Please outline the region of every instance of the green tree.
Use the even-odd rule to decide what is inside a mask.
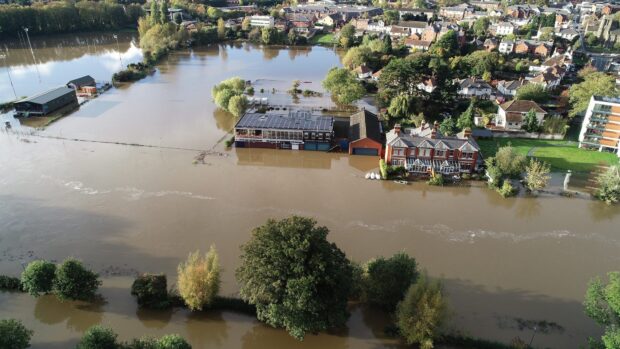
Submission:
[[[388,108],[388,113],[391,118],[397,119],[401,119],[407,117],[409,113],[410,107],[410,98],[406,95],[402,94],[392,99]]]
[[[217,30],[218,38],[221,40],[225,39],[226,35],[226,31],[225,22],[223,18],[221,16],[217,21]]]
[[[215,7],[208,7],[207,12],[207,16],[212,19],[221,18],[223,14],[221,10]]]
[[[387,10],[385,11],[384,12],[384,19],[387,25],[388,24],[389,25],[394,24],[398,22],[400,17],[399,12],[395,10]]]
[[[85,268],[80,261],[69,258],[57,267],[53,284],[53,293],[57,295],[60,299],[81,300],[90,300],[94,298],[98,287],[101,283],[98,279],[99,275]]]
[[[152,0],[150,6],[150,15],[149,17],[151,26],[156,24],[159,23],[159,16],[160,12],[158,8],[158,2],[154,0]]]
[[[571,108],[569,116],[573,117],[582,114],[586,110],[591,98],[593,95],[602,96],[616,96],[617,92],[615,84],[615,77],[601,72],[592,72],[584,77],[584,81],[580,83],[572,85],[569,90],[569,97]]]
[[[241,27],[241,28],[243,31],[247,31],[250,30],[251,26],[251,18],[249,17],[245,17],[242,22]]]
[[[495,71],[497,68],[500,56],[498,52],[490,52],[479,50],[463,57],[458,63],[458,67],[463,76],[482,76],[483,74]]]
[[[586,314],[600,325],[605,328],[605,333],[602,338],[605,349],[618,349],[618,342],[620,331],[620,272],[610,272],[606,283],[599,277],[592,279],[588,285],[585,297],[584,304]]]
[[[79,349],[120,349],[120,345],[117,341],[117,334],[110,329],[97,325],[88,329],[84,334],[78,344],[76,348]]]
[[[35,297],[42,293],[44,294],[52,292],[53,281],[55,276],[56,267],[53,263],[41,260],[30,262],[22,273],[21,278],[22,289]]]
[[[316,332],[343,325],[347,318],[347,301],[352,289],[352,268],[344,253],[334,244],[327,241],[327,235],[329,231],[326,227],[316,226],[316,221],[308,218],[294,216],[278,221],[269,219],[267,223],[253,230],[250,241],[242,246],[241,266],[237,270],[236,274],[241,287],[240,294],[243,299],[256,306],[258,319],[274,327],[283,327],[295,338],[302,339],[307,332]]]
[[[362,98],[365,93],[365,89],[355,77],[353,73],[344,68],[331,68],[322,83],[323,87],[329,92],[336,102],[343,104],[350,104]]]
[[[261,31],[261,37],[262,43],[267,45],[271,44],[275,44],[277,41],[278,36],[278,32],[276,28],[271,28],[263,27]]]
[[[620,165],[615,165],[610,167],[599,175],[596,179],[597,184],[597,188],[594,194],[597,199],[604,201],[609,204],[615,204],[620,202]]]
[[[434,342],[439,335],[439,331],[446,317],[447,311],[447,305],[443,293],[442,286],[439,281],[429,281],[426,275],[422,274],[416,282],[409,287],[404,298],[398,305],[396,313],[397,324],[401,334],[409,345],[416,344],[422,349],[430,349],[434,347]]]
[[[135,279],[131,287],[131,294],[137,297],[138,305],[141,307],[153,309],[159,309],[168,307],[170,304],[168,297],[167,280],[166,276],[163,274],[142,274]]]
[[[496,163],[499,170],[502,176],[513,177],[519,177],[524,170],[527,164],[527,160],[525,155],[518,153],[516,149],[509,144],[508,146],[500,147],[495,156]]]
[[[387,259],[382,257],[369,261],[365,267],[365,297],[368,302],[378,305],[389,311],[393,311],[398,303],[402,300],[409,286],[417,280],[419,275],[415,259],[404,253],[398,253]]]
[[[162,24],[167,23],[169,18],[168,15],[168,10],[169,4],[167,0],[162,0],[161,7],[160,5],[159,11],[160,9],[159,19],[159,23]]]
[[[520,100],[530,100],[539,103],[546,102],[550,98],[549,93],[545,90],[543,86],[539,84],[528,83],[518,88],[516,94],[515,99]]]
[[[533,191],[537,191],[545,188],[548,183],[550,179],[550,165],[544,162],[533,159],[530,159],[529,163],[526,167],[526,174],[525,179],[528,190]]]
[[[457,129],[456,124],[453,118],[451,117],[446,117],[441,123],[439,127],[440,133],[446,136],[452,136],[456,133]]]
[[[192,346],[184,339],[180,336],[175,334],[173,335],[168,335],[164,336],[157,341],[157,345],[156,349],[192,349]]]
[[[189,254],[187,261],[178,265],[178,287],[180,295],[191,310],[200,310],[212,303],[219,291],[221,282],[220,277],[221,270],[217,253],[213,245],[203,258],[198,251]]]
[[[430,51],[433,54],[443,57],[451,57],[455,55],[458,51],[459,47],[458,42],[458,38],[457,33],[453,30],[449,30],[431,46]]]
[[[351,47],[354,43],[355,37],[355,28],[354,26],[350,24],[345,24],[340,31],[340,33],[339,42],[341,46],[346,48]]]
[[[456,124],[458,129],[462,130],[466,128],[474,128],[474,110],[476,102],[475,98],[472,98],[470,103],[468,107],[459,117]]]
[[[423,53],[417,53],[411,55],[404,59],[396,58],[392,59],[383,69],[378,83],[380,99],[385,103],[389,105],[389,101],[399,95],[404,94],[411,96],[420,95],[421,93],[417,87],[418,84],[428,77],[428,70],[431,59],[430,55]]]
[[[390,35],[385,35],[383,41],[383,49],[384,49],[383,53],[386,54],[392,54],[392,41]]]
[[[356,47],[349,48],[342,60],[343,66],[349,69],[353,69],[360,66],[368,63],[372,57],[372,53],[371,49],[367,46],[360,46]]]
[[[539,124],[535,110],[531,109],[532,110],[528,111],[524,117],[523,122],[522,128],[526,131],[529,132],[538,132],[540,128],[540,124]]]
[[[287,36],[288,42],[291,45],[295,45],[297,42],[298,35],[294,29],[290,29]]]
[[[13,319],[2,319],[0,322],[0,348],[5,349],[24,349],[30,347],[30,340],[33,334],[33,331],[26,328],[20,321]]]
[[[231,97],[228,103],[228,111],[234,115],[234,116],[238,117],[242,116],[245,112],[247,108],[248,104],[248,102],[246,97],[242,95],[238,95]]]
[[[482,36],[485,35],[488,28],[490,24],[490,19],[487,17],[481,17],[474,22],[473,28],[474,34],[478,36]]]

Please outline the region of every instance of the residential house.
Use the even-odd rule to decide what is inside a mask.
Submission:
[[[515,45],[514,41],[510,40],[502,39],[502,40],[499,45],[498,51],[503,54],[510,54],[513,52]]]
[[[579,147],[584,148],[616,153],[620,158],[620,98],[592,96],[584,117],[579,137]]]
[[[250,27],[270,28],[274,27],[274,17],[270,16],[254,15],[250,17]]]
[[[314,26],[316,19],[314,15],[310,15],[294,13],[294,14],[287,16],[287,18],[295,31],[301,33],[308,33]]]
[[[382,69],[379,70],[372,74],[372,80],[377,81],[379,80],[382,73]]]
[[[489,38],[484,41],[483,45],[486,51],[492,51],[498,48],[499,47],[498,40],[494,38]]]
[[[489,29],[492,34],[496,36],[500,35],[503,36],[511,34],[513,34],[515,30],[515,26],[512,23],[508,22],[497,22],[499,23],[492,24]]]
[[[543,42],[532,40],[519,40],[515,45],[514,51],[518,54],[530,54],[537,55],[542,57],[546,57],[552,54],[553,46],[553,42]]]
[[[339,22],[339,19],[337,15],[333,14],[329,14],[321,17],[317,22],[319,24],[333,28],[337,26]]]
[[[465,18],[467,13],[474,13],[474,8],[467,4],[461,4],[456,6],[450,7],[441,7],[440,10],[439,15],[444,18],[450,20],[461,20]]]
[[[483,80],[473,77],[465,79],[461,80],[460,79],[457,94],[462,98],[469,98],[476,97],[480,99],[490,99],[494,97],[494,91],[493,87]]]
[[[422,82],[418,83],[416,87],[420,90],[424,91],[428,93],[432,93],[437,87],[437,83],[435,78],[434,77],[430,77],[423,80]]]
[[[497,116],[495,120],[495,124],[497,127],[501,127],[508,130],[521,130],[527,113],[532,110],[536,113],[536,117],[539,125],[542,124],[544,118],[547,113],[536,102],[527,100],[511,100],[500,105],[499,107]]]
[[[419,40],[414,37],[410,37],[405,40],[404,45],[410,48],[410,51],[421,51],[423,52],[428,51],[432,43],[431,41]]]
[[[438,124],[436,123],[428,136],[420,136],[415,134],[403,132],[399,124],[386,134],[386,142],[385,159],[388,164],[395,166],[403,166],[410,173],[416,175],[429,175],[434,172],[446,175],[458,175],[462,173],[473,173],[477,168],[480,148],[469,132],[464,133],[461,137],[450,137],[442,136],[438,129]]]
[[[356,155],[362,155],[381,156],[383,149],[383,143],[382,141],[383,131],[381,123],[378,118],[377,115],[362,108],[362,110],[350,116],[349,133],[349,154]]]
[[[572,28],[560,28],[555,30],[554,35],[561,38],[571,41],[577,37],[578,35],[579,37],[579,32],[576,30]]]
[[[557,28],[565,28],[570,22],[569,16],[566,14],[560,13],[556,13],[556,15],[554,27]]]
[[[354,71],[358,79],[366,79],[372,77],[372,71],[364,64],[362,64],[362,65],[355,68]]]
[[[606,4],[602,7],[601,12],[601,14],[606,15],[610,15],[620,11],[620,5],[616,4]]]
[[[529,82],[543,86],[545,90],[553,89],[559,85],[564,74],[565,70],[560,67],[556,67],[540,73],[534,77],[528,80]]]
[[[401,27],[402,28],[406,28],[406,29],[409,33],[409,35],[416,34],[422,34],[422,33],[428,26],[427,22],[421,21],[399,21],[396,25],[392,25],[392,29]]]
[[[413,16],[419,18],[426,18],[426,20],[428,20],[432,18],[434,13],[433,10],[429,9],[406,8],[405,8],[402,8],[398,9],[401,21],[404,18],[402,17],[408,15]]]
[[[391,26],[384,24],[386,23],[382,20],[377,20],[379,21],[372,21],[368,22],[367,26],[367,30],[373,32],[384,33],[389,34],[391,30]]]
[[[475,7],[480,8],[486,10],[496,10],[500,9],[501,3],[498,1],[488,0],[484,0],[482,1],[469,1],[469,4]]]
[[[528,83],[528,81],[524,79],[521,79],[517,80],[512,80],[508,81],[504,80],[498,82],[497,86],[497,90],[505,96],[515,96],[517,92],[518,89]]]
[[[334,134],[334,118],[315,114],[308,110],[287,111],[276,111],[264,113],[248,112],[244,114],[234,127],[236,147],[305,150],[318,150],[327,151],[331,146]]]
[[[391,26],[391,28],[389,34],[390,36],[398,38],[401,37],[408,37],[411,35],[409,30],[408,29],[408,28],[397,26]]]
[[[368,30],[369,22],[370,20],[368,19],[359,18],[355,19],[352,19],[349,23],[355,27],[356,31],[364,31]]]
[[[86,75],[76,79],[69,81],[66,86],[75,90],[75,93],[79,96],[92,96],[97,95],[97,89],[95,80],[90,75]]]

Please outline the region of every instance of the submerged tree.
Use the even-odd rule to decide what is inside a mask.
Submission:
[[[542,189],[546,187],[550,178],[550,165],[544,162],[533,159],[532,158],[526,168],[526,174],[525,179],[528,190],[533,191],[537,191]]]
[[[285,328],[289,334],[298,339],[303,339],[306,333],[314,333],[343,325],[348,317],[347,308],[347,300],[352,289],[352,267],[345,255],[336,245],[327,241],[328,228],[317,225],[313,219],[295,216],[278,221],[270,219],[266,224],[254,229],[250,240],[242,246],[241,266],[236,271],[237,279],[241,285],[240,295],[243,299],[256,306],[258,319],[272,326]]]
[[[584,304],[586,314],[600,325],[605,327],[605,333],[602,338],[602,344],[605,349],[619,349],[620,340],[620,272],[610,272],[608,275],[608,280],[606,284],[598,277],[590,281],[586,294]],[[595,339],[591,339],[591,342],[597,343],[601,342]]]
[[[403,297],[409,286],[417,280],[419,275],[416,260],[405,253],[398,253],[387,259],[382,257],[369,261],[365,267],[365,297],[368,302],[378,305],[389,311],[393,311],[398,303]]]
[[[5,349],[25,349],[30,347],[30,340],[33,334],[33,331],[26,328],[20,321],[12,319],[2,319],[0,322],[0,348]]]
[[[37,296],[42,293],[44,294],[52,292],[53,282],[55,277],[56,265],[50,262],[42,260],[38,260],[36,261],[30,262],[24,271],[21,276],[21,281],[22,287],[25,291],[34,296]]]
[[[595,192],[595,197],[609,204],[615,204],[620,202],[620,165],[611,166],[597,177],[596,181],[598,186]]]
[[[217,253],[213,245],[203,258],[198,251],[189,254],[187,261],[178,265],[178,286],[180,295],[191,310],[200,310],[211,304],[219,292],[220,284],[220,276],[221,270]]]
[[[364,88],[351,72],[344,68],[331,68],[322,83],[323,87],[330,93],[336,102],[343,104],[351,104],[364,96],[365,92]]]

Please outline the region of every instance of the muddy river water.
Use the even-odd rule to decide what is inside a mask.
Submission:
[[[308,337],[303,343],[294,341],[285,332],[261,325],[254,319],[233,313],[147,312],[138,309],[128,290],[135,272],[165,272],[174,283],[177,264],[192,251],[216,244],[224,270],[222,293],[231,296],[238,290],[233,273],[239,262],[239,245],[248,240],[251,229],[271,217],[279,218],[294,214],[314,217],[331,230],[329,237],[357,262],[401,251],[411,254],[431,276],[443,279],[452,307],[450,327],[467,334],[507,342],[518,336],[540,347],[577,348],[600,330],[583,314],[582,301],[588,279],[620,267],[620,209],[586,199],[551,196],[505,199],[481,186],[436,188],[420,183],[409,185],[363,180],[364,173],[377,167],[377,158],[310,152],[249,149],[226,150],[222,142],[235,121],[214,107],[210,95],[211,86],[234,75],[282,90],[294,80],[304,81],[308,88],[321,91],[320,82],[329,68],[340,64],[338,54],[327,48],[289,49],[264,48],[238,44],[178,52],[163,61],[155,74],[135,84],[113,89],[44,130],[33,133],[5,114],[3,121],[11,121],[14,132],[0,132],[0,273],[18,275],[26,263],[35,258],[61,260],[70,255],[81,259],[103,276],[102,294],[106,304],[61,303],[53,298],[0,293],[0,318],[18,318],[34,331],[33,348],[71,348],[84,330],[95,323],[110,326],[124,339],[145,335],[182,334],[197,348],[399,348],[402,344],[383,335],[386,316],[369,309],[354,306],[345,330]],[[96,35],[76,38],[52,45],[48,39],[34,39],[35,53],[47,59],[38,64],[42,82],[23,47],[7,45],[10,57],[0,69],[10,68],[18,94],[27,95],[87,73],[103,81],[119,66],[118,48],[124,60],[141,59],[128,34],[119,38],[119,45],[107,39],[100,45],[83,44]],[[0,100],[10,100],[12,94],[5,71],[0,71]],[[533,331],[531,324],[543,320],[556,324],[545,333]],[[327,97],[300,101],[315,106],[330,106]],[[203,164],[193,164],[200,151],[208,151]],[[285,96],[265,91],[264,96],[289,102]],[[152,146],[142,147],[114,143],[131,143]]]

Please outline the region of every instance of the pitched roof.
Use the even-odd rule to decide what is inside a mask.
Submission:
[[[395,130],[391,130],[386,134],[387,142],[390,146],[424,147],[450,149],[472,148],[479,152],[480,148],[476,141],[472,138],[467,139],[455,137],[449,137],[438,135],[434,138],[424,137],[421,136],[408,134],[401,131],[398,135]]]
[[[251,112],[246,113],[237,123],[234,127],[249,128],[278,129],[287,130],[303,130],[328,132],[333,130],[333,117],[313,115],[310,111],[300,110],[278,113],[266,113],[266,114]]]
[[[460,83],[460,88],[468,88],[487,89],[492,89],[492,88],[486,81],[472,77],[462,80]]]
[[[76,94],[74,90],[65,86],[54,88],[49,90],[21,100],[16,103],[28,102],[36,104],[44,104],[63,96],[70,93]]]
[[[500,107],[507,112],[513,112],[524,113],[528,112],[533,109],[535,112],[546,113],[546,111],[539,106],[536,102],[529,100],[512,100],[500,105]]]
[[[502,86],[507,90],[515,90],[524,85],[528,83],[528,81],[526,80],[515,80],[507,81],[503,80],[498,82],[498,87]]]
[[[410,28],[425,28],[428,26],[427,22],[421,21],[399,21],[397,24],[397,26],[405,27]]]
[[[350,116],[350,140],[353,141],[365,138],[371,139],[381,143],[381,139],[382,129],[379,121],[377,115],[364,109]]]
[[[81,86],[85,85],[94,84],[95,82],[94,77],[93,79],[90,75],[87,75],[80,77],[67,82],[67,85],[72,84],[76,85],[77,86]]]

